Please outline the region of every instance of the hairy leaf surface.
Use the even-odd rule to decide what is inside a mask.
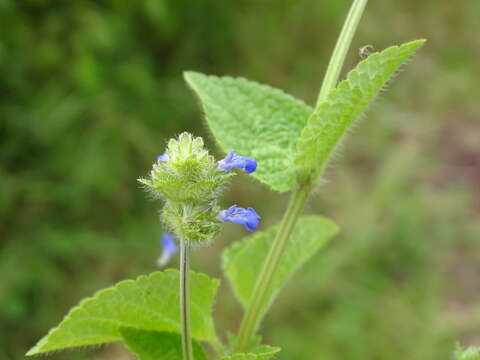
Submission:
[[[181,345],[181,336],[177,333],[150,331],[127,327],[119,329],[123,340],[129,350],[137,356],[139,360],[183,360],[183,355]],[[206,360],[208,359],[200,344],[194,340],[192,344],[193,348],[193,353],[195,360]]]
[[[355,69],[350,72],[345,80],[340,82],[338,86],[330,92],[325,102],[321,103],[310,117],[306,126],[302,131],[298,146],[298,154],[296,163],[301,172],[300,177],[316,176],[323,170],[335,148],[340,142],[354,121],[360,117],[367,107],[397,71],[401,65],[407,61],[424,42],[424,40],[417,40],[398,46],[390,47],[381,52],[372,54],[365,60],[360,62]]]
[[[225,272],[237,297],[244,306],[248,305],[254,286],[279,227],[276,225],[266,230],[247,237],[229,247],[223,254],[223,264]],[[278,270],[274,275],[268,296],[267,307],[271,304],[275,296],[295,272],[299,268],[321,247],[334,235],[338,232],[338,227],[331,220],[318,216],[304,216],[299,219],[287,245]]]
[[[78,306],[74,307],[59,325],[54,328],[26,354],[29,355],[72,347],[110,342],[121,339],[120,327],[132,327],[147,330],[174,332],[180,332],[179,297],[179,274],[177,270],[170,269],[163,272],[155,272],[147,276],[141,276],[134,280],[123,281],[112,287],[100,291],[95,295],[82,301]],[[211,340],[216,338],[214,326],[211,314],[215,295],[219,284],[219,280],[211,279],[204,274],[191,272],[190,290],[191,296],[191,322],[192,336],[199,340]]]
[[[252,352],[244,353],[236,353],[226,356],[222,357],[221,360],[266,360],[270,359],[276,355],[280,350],[280,348],[266,345],[260,345],[252,350]]]
[[[311,107],[277,89],[241,78],[208,76],[193,72],[185,72],[185,79],[201,100],[208,124],[216,140],[225,152],[234,151],[241,155],[256,159],[258,163],[258,169],[251,175],[275,190],[283,192],[289,190],[295,185],[296,179],[294,163],[297,142],[301,132],[313,110]]]

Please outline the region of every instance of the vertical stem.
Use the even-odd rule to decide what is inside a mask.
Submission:
[[[192,341],[191,339],[190,326],[189,285],[189,246],[187,241],[181,238],[180,255],[180,301],[182,346],[183,356],[183,360],[193,360]]]
[[[283,218],[279,230],[267,256],[261,272],[258,277],[249,303],[241,323],[234,349],[237,352],[242,352],[248,349],[249,345],[259,326],[268,305],[268,294],[273,276],[276,272],[289,238],[310,194],[312,187],[310,184],[302,184],[292,195],[289,205]],[[325,100],[328,94],[336,84],[345,60],[346,55],[368,0],[354,0],[342,29],[331,58],[323,81],[317,102],[317,106]]]
[[[354,0],[346,19],[329,62],[322,84],[317,101],[316,107],[325,100],[328,94],[336,85],[348,51],[362,15],[367,4],[368,0]]]
[[[285,214],[274,242],[268,254],[261,272],[256,283],[249,305],[242,320],[235,347],[235,351],[241,352],[246,350],[259,325],[266,307],[268,299],[269,288],[274,274],[283,254],[285,247],[299,216],[303,209],[311,190],[310,186],[304,186],[293,192],[289,205]]]

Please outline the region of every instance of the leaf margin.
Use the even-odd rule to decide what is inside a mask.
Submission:
[[[246,353],[235,353],[223,356],[218,360],[266,360],[270,359],[275,356],[279,352],[281,351],[281,348],[268,345],[259,345],[251,351]]]
[[[122,280],[111,286],[96,291],[93,295],[83,299],[76,305],[70,309],[60,322],[49,330],[47,334],[40,339],[25,355],[30,356],[47,353],[54,351],[64,350],[86,346],[115,342],[121,340],[121,336],[110,337],[96,338],[87,343],[73,343],[60,347],[44,348],[48,343],[49,338],[54,334],[62,330],[66,323],[70,321],[74,315],[84,310],[84,306],[97,300],[106,294],[117,291],[119,286],[133,285],[140,281],[151,281],[155,277],[163,275],[178,276],[179,272],[175,269],[167,269],[163,271],[155,271],[146,275],[141,275],[133,279]],[[208,281],[212,287],[212,308],[209,310],[213,310],[214,301],[220,285],[220,280],[199,272],[190,271],[191,278],[194,277],[203,281]],[[216,337],[215,330],[215,326],[212,316],[211,323],[213,334],[209,334],[212,338],[197,338],[200,340],[213,341],[213,335]],[[117,331],[121,327],[126,325],[118,324]],[[146,330],[151,330],[155,331],[155,329],[143,329]]]
[[[222,256],[222,265],[223,271],[236,298],[245,309],[248,305],[252,294],[250,292],[250,297],[248,300],[240,291],[240,286],[233,281],[231,271],[227,268],[231,267],[233,261],[227,259],[232,253],[236,256],[240,256],[247,251],[250,247],[255,246],[255,241],[260,241],[262,235],[266,235],[270,237],[270,244],[267,251],[271,248],[276,233],[280,226],[280,222],[262,231],[245,237],[241,240],[234,243],[223,251]],[[312,257],[338,233],[340,229],[334,221],[323,216],[317,215],[303,215],[298,220],[293,231],[294,235],[297,227],[302,227],[305,223],[319,221],[324,225],[330,227],[329,231],[325,234],[320,243],[311,243],[313,251],[305,256],[303,260],[293,268],[293,270],[284,278],[280,287],[272,291],[270,298],[266,305],[264,312],[271,306],[280,291]],[[290,245],[294,240],[292,235],[289,240]],[[259,272],[263,266],[263,261],[260,266],[261,267],[255,271]],[[252,291],[255,284],[251,284]],[[288,243],[285,250],[288,251]]]
[[[222,151],[226,153],[236,149],[229,145],[216,134],[215,125],[211,125],[215,122],[211,120],[210,121],[205,98],[210,96],[205,93],[199,84],[198,79],[210,81],[241,83],[261,91],[270,92],[272,95],[282,97],[284,101],[288,101],[295,105],[298,109],[302,108],[305,113],[304,120],[302,120],[302,126],[298,126],[296,139],[298,140],[302,131],[314,109],[302,100],[295,97],[281,89],[274,87],[270,85],[261,83],[242,77],[208,75],[194,71],[184,71],[183,76],[186,82],[197,98],[200,104],[203,114],[216,142]],[[281,171],[288,171],[289,177],[281,184],[278,182],[272,183],[266,180],[264,176],[257,171],[250,175],[263,184],[272,189],[281,193],[292,190],[296,186],[295,157],[296,146],[298,141],[292,142],[289,157],[289,166],[285,165],[281,167]],[[246,156],[251,154],[239,154]],[[299,123],[301,119],[298,118]]]
[[[398,45],[389,46],[381,51],[373,53],[365,59],[359,62],[353,69],[349,71],[345,79],[339,82],[335,88],[331,90],[327,96],[326,100],[318,104],[308,120],[306,125],[302,131],[301,135],[297,144],[297,155],[295,161],[298,171],[298,177],[299,181],[315,181],[329,163],[336,149],[341,143],[349,129],[362,115],[375,100],[387,84],[391,82],[402,66],[406,64],[425,43],[427,39],[418,39]],[[386,76],[387,78],[374,93],[365,105],[360,104],[358,109],[352,112],[351,119],[342,126],[346,129],[338,135],[336,140],[323,157],[318,156],[319,152],[316,148],[319,148],[322,140],[318,140],[319,136],[314,140],[314,135],[308,133],[315,133],[314,129],[330,124],[322,123],[322,120],[316,120],[322,117],[322,110],[326,107],[332,107],[343,98],[337,95],[347,88],[351,93],[355,92],[350,88],[350,83],[353,78],[358,77],[358,68],[367,67],[370,63],[385,54],[397,50],[400,52],[408,47],[413,47],[408,56],[400,62],[393,72]],[[314,157],[319,164],[315,165],[311,160],[308,167],[309,161],[304,159]],[[372,68],[368,68],[370,80],[373,80],[370,71]],[[308,145],[309,142],[316,145]]]

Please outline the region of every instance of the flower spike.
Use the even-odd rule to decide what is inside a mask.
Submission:
[[[234,223],[238,225],[245,225],[248,231],[252,231],[256,230],[259,224],[261,218],[252,207],[247,209],[236,206],[238,205],[233,205],[228,209],[221,211],[218,218],[221,221],[226,222],[230,222]]]
[[[162,267],[166,266],[174,254],[178,252],[179,250],[173,237],[170,233],[164,232],[162,236],[161,242],[161,246],[163,249],[161,256],[157,259],[157,266]]]
[[[236,155],[234,151],[231,151],[223,160],[219,161],[218,166],[219,169],[225,171],[229,171],[234,168],[244,169],[246,173],[250,174],[256,170],[257,164],[256,160],[244,156]]]

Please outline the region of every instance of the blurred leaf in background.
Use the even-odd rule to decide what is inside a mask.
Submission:
[[[117,281],[153,271],[161,230],[153,202],[146,202],[135,181],[163,150],[166,139],[185,130],[208,137],[199,110],[181,75],[184,69],[219,75],[242,76],[280,88],[313,105],[329,55],[351,1],[347,0],[229,1],[147,0],[143,1],[113,0],[98,1],[0,0],[0,274],[0,359],[17,360],[81,298]],[[464,34],[478,34],[480,2],[462,1],[453,8],[449,2],[386,0],[369,4],[347,63],[349,69],[359,61],[357,49],[369,43],[378,49],[424,36],[430,40],[386,98],[379,100],[327,174],[328,182],[321,187],[309,210],[332,218],[344,230],[291,282],[273,307],[265,325],[266,342],[282,347],[279,359],[310,359],[322,354],[324,359],[440,360],[450,359],[456,339],[464,344],[479,345],[478,328],[479,319],[480,233],[480,131],[477,78],[480,40]],[[230,197],[253,205],[263,215],[265,227],[277,222],[285,207],[285,199],[240,176],[234,181]],[[214,247],[199,250],[194,256],[195,268],[219,277],[221,249],[240,237],[240,231],[228,228]],[[236,329],[241,310],[227,286],[222,286],[216,310],[218,328]],[[126,359],[125,351],[112,345],[95,351],[52,354],[51,359]]]

